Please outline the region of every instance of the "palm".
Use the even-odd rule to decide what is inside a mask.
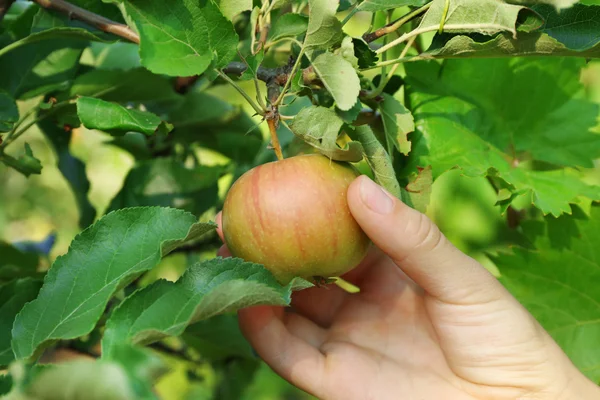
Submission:
[[[429,296],[409,279],[390,259],[376,251],[360,266],[344,278],[362,288],[359,294],[349,294],[335,286],[311,289],[296,293],[292,303],[293,312],[273,308],[290,337],[286,340],[281,334],[276,344],[273,339],[256,335],[255,346],[264,348],[278,357],[297,357],[294,370],[278,369],[277,360],[272,366],[282,375],[322,398],[331,399],[375,399],[398,398],[397,393],[411,394],[406,398],[437,398],[466,399],[482,398],[513,399],[532,391],[531,385],[543,387],[549,385],[542,376],[548,371],[542,370],[538,377],[528,374],[532,365],[538,366],[547,356],[547,348],[530,344],[534,336],[540,332],[533,320],[523,313],[525,323],[521,332],[503,336],[511,339],[500,340],[502,332],[514,327],[504,327],[494,322],[494,314],[503,312],[503,304],[461,305],[450,305],[439,302]],[[258,315],[268,310],[257,311],[247,310],[241,315],[243,329],[246,323],[260,324]],[[449,352],[453,356],[451,365],[447,360]],[[520,378],[524,386],[515,385]],[[482,354],[491,357],[482,361]],[[521,378],[527,374],[527,381]]]
[[[325,329],[323,343],[317,343],[327,359],[327,380],[334,387],[324,388],[325,398],[366,399],[398,398],[393,393],[412,393],[418,398],[440,398],[454,394],[451,398],[467,398],[454,386],[457,379],[448,366],[436,338],[436,334],[427,314],[422,291],[405,277],[387,258],[381,257],[374,266],[363,272],[366,276],[358,276],[360,269],[350,279],[361,285],[362,293],[355,295],[346,295],[331,288],[325,296],[338,296],[343,298],[336,310],[321,312],[315,307],[303,308],[303,300],[311,297],[310,305],[322,295],[323,289],[310,290],[299,294],[293,305],[310,313]],[[370,286],[378,290],[369,290]],[[328,308],[323,304],[322,309]]]

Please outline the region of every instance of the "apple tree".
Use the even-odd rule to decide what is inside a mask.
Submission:
[[[0,209],[21,210],[0,218],[9,228],[28,215],[14,183],[24,193],[56,170],[65,186],[61,194],[51,198],[51,184],[36,197],[58,204],[72,200],[77,218],[56,220],[54,228],[74,225],[79,232],[58,234],[71,244],[58,257],[51,251],[55,236],[40,242],[19,242],[10,229],[0,228],[0,395],[8,399],[85,398],[219,398],[306,398],[269,374],[238,330],[235,311],[256,304],[289,306],[292,292],[322,283],[296,277],[283,285],[265,266],[241,258],[219,258],[215,219],[233,182],[257,166],[304,154],[320,153],[333,161],[351,163],[410,206],[434,217],[450,237],[470,221],[468,216],[455,226],[443,224],[456,210],[434,193],[445,182],[476,182],[500,234],[473,251],[554,337],[581,371],[600,383],[600,168],[600,4],[599,0],[0,0],[0,193]],[[98,180],[94,171],[111,167],[89,164],[89,153],[100,152],[109,147],[131,161],[120,177]],[[173,273],[165,275],[163,266],[176,257],[182,265]],[[101,208],[92,194],[105,190],[111,196]],[[88,156],[72,151],[77,143],[87,145]]]

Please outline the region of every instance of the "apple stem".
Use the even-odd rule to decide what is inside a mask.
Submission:
[[[283,156],[281,146],[277,135],[276,128],[276,118],[267,118],[267,121],[269,128],[271,136],[271,142],[278,160],[283,160]]]

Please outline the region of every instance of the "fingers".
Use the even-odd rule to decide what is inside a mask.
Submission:
[[[219,236],[222,242],[224,242],[224,238],[222,226],[222,212],[220,212],[216,215],[215,220],[215,221],[217,225],[217,233]]]
[[[424,215],[406,205],[386,192],[366,176],[361,176],[354,181],[348,191],[348,205],[354,217],[374,243],[394,260],[409,277],[431,295],[445,302],[463,304],[476,303],[490,301],[507,294],[501,284],[484,268],[474,260],[461,252],[448,241],[434,224]]]
[[[299,316],[291,317],[289,326],[284,325],[284,315],[282,307],[260,306],[243,309],[238,312],[240,327],[245,336],[258,354],[274,371],[293,384],[318,397],[322,392],[322,380],[324,376],[325,359],[323,353],[307,342],[318,342],[320,338],[320,328]],[[301,336],[309,337],[307,341],[293,334],[294,330]]]

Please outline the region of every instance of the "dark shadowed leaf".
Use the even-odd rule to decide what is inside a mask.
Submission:
[[[15,102],[13,98],[9,94],[5,92],[0,90],[0,132],[7,132],[11,130],[19,118],[19,112]]]
[[[21,250],[8,243],[0,241],[0,282],[22,277],[25,277],[34,275],[39,263],[39,257],[35,254]]]
[[[129,173],[121,190],[109,205],[109,211],[128,207],[141,206],[152,206],[175,207],[188,211],[199,216],[215,204],[218,198],[217,181],[227,169],[221,166],[210,167],[206,166],[200,166],[193,168],[187,168],[180,162],[167,158],[156,158],[151,160],[139,162]]]
[[[229,314],[216,315],[209,319],[197,322],[187,327],[183,335],[185,342],[199,352],[202,358],[208,359],[212,361],[224,361],[232,357],[249,359],[251,360],[256,358],[251,347],[240,331],[237,316]]]
[[[174,124],[175,129],[172,134],[174,140],[185,144],[198,143],[202,146],[217,151],[234,160],[241,163],[252,163],[264,143],[257,122],[253,120],[238,107],[209,94],[200,92],[191,92],[186,97],[184,103],[170,114],[170,122]]]
[[[600,6],[587,6],[580,4],[573,5],[573,7],[557,12],[555,8],[549,5],[537,5],[530,7],[541,15],[545,21],[540,30],[564,45],[571,50],[582,51],[588,50],[596,46],[600,43]]]
[[[69,146],[72,134],[71,131],[66,131],[57,126],[49,120],[44,120],[37,125],[50,142],[56,154],[58,168],[65,178],[70,186],[78,206],[80,214],[79,225],[82,229],[88,226],[94,221],[96,215],[96,211],[88,199],[88,193],[91,186],[86,174],[85,164],[70,153]]]
[[[371,67],[375,65],[377,61],[378,57],[376,53],[371,49],[367,43],[363,40],[359,38],[354,38],[352,39],[354,46],[354,53],[358,60],[358,66],[362,69]]]
[[[169,80],[162,76],[153,74],[144,68],[139,68],[127,71],[113,70],[95,70],[79,75],[75,80],[70,90],[71,96],[86,96],[99,98],[106,101],[125,102],[136,102],[167,101],[169,100],[176,101],[183,98],[175,92],[172,84]]]
[[[15,359],[11,346],[11,330],[9,329],[12,325],[17,314],[27,302],[34,300],[41,286],[41,281],[27,278],[13,281],[7,284],[0,285],[0,325],[3,329],[0,329],[0,367],[6,366]]]

